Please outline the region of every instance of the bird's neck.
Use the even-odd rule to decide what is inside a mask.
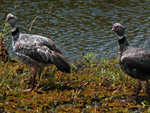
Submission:
[[[16,31],[17,27],[18,29],[17,23],[13,24],[9,24],[11,27],[12,28],[11,31],[12,32]]]
[[[18,26],[16,29],[12,31],[11,29],[11,33],[12,35],[13,41],[17,41],[18,37],[19,39],[19,34],[20,32]]]
[[[12,36],[13,36],[20,32],[18,26],[17,28],[13,28],[11,31]]]
[[[120,36],[118,41],[119,43],[119,51],[122,52],[126,51],[127,49],[131,48],[131,47],[126,39],[126,37],[124,36]]]

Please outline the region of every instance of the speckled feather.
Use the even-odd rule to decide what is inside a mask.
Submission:
[[[143,48],[134,48],[131,46],[130,45],[126,39],[126,37],[124,35],[125,31],[125,27],[123,26],[119,23],[115,23],[113,26],[112,30],[116,32],[119,36],[119,41],[118,39],[119,45],[119,52],[118,50],[119,56],[119,63],[121,68],[125,73],[134,78],[139,79],[145,81],[149,79],[150,79],[150,52],[147,51],[142,49]]]
[[[58,67],[57,68],[61,70],[61,71],[70,72],[71,67],[67,60],[63,57],[61,52],[58,46],[54,44],[54,42],[50,39],[43,36],[31,34],[24,34],[20,33],[19,29],[17,26],[17,24],[19,20],[18,18],[10,13],[9,13],[6,20],[12,28],[11,35],[12,33],[12,41],[13,49],[16,54],[17,55],[19,60],[23,63],[27,64],[31,66],[42,67],[49,64],[54,64]]]
[[[138,99],[138,95],[141,88],[141,80],[146,81],[147,96],[147,100],[150,101],[149,85],[150,73],[150,52],[147,51],[142,49],[143,48],[134,48],[131,46],[130,45],[126,39],[125,35],[124,37],[125,31],[125,27],[123,26],[119,23],[115,23],[111,29],[119,35],[119,41],[118,39],[119,44],[119,48],[118,52],[119,56],[119,63],[122,70],[124,72],[130,76],[136,79],[138,79],[137,89],[136,91],[135,98],[133,99]]]
[[[42,70],[43,67],[49,64],[55,64],[57,68],[63,72],[71,73],[70,72],[71,67],[67,60],[63,57],[61,52],[58,46],[54,44],[54,42],[50,39],[43,36],[31,34],[24,34],[20,33],[19,29],[17,26],[18,21],[19,23],[19,18],[10,13],[7,16],[6,21],[11,27],[12,41],[13,49],[16,54],[21,62],[31,66],[33,66],[33,79],[31,87],[23,91],[32,91],[35,87],[35,79],[38,73],[39,77],[39,82]],[[40,68],[37,70],[36,66]]]
[[[31,66],[36,66],[40,67],[44,65],[46,65],[50,63],[55,63],[55,59],[59,60],[56,58],[58,57],[64,60],[64,59],[60,50],[58,46],[54,44],[54,42],[52,40],[42,36],[38,35],[26,34],[22,34],[18,32],[17,34],[13,36],[13,49],[18,57],[20,61]],[[64,66],[63,65],[67,68],[71,69],[70,68],[67,62],[63,62],[64,64],[60,66],[60,65],[57,64],[59,63],[58,61],[55,65],[60,69]],[[18,36],[18,40],[17,38]]]

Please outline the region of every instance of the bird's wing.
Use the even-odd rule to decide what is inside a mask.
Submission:
[[[62,54],[58,46],[56,45],[55,44],[52,40],[46,37],[45,37],[38,35],[34,35],[30,34],[32,35],[28,34],[31,40],[33,40],[34,43],[34,40],[36,44],[37,43],[42,46],[43,45],[47,46],[48,48],[52,50],[61,54]]]
[[[50,63],[54,63],[62,72],[63,70],[67,72],[67,71],[70,72],[67,70],[70,70],[70,66],[66,59],[62,56],[61,52],[57,45],[55,45],[53,41],[45,37],[44,37],[37,35],[29,35],[31,34],[25,35],[26,34],[22,35],[21,35],[15,46],[17,47],[16,52],[20,52],[20,53],[29,57],[33,60],[38,61],[36,62]]]
[[[150,73],[150,52],[146,51],[142,49],[134,48],[135,49],[131,49],[123,53],[122,57],[121,58],[121,62],[123,63],[131,69],[135,69],[144,73]]]
[[[48,62],[48,60],[52,58],[49,58],[52,56],[48,55],[52,53],[50,52],[53,51],[57,53],[57,51],[60,55],[61,53],[61,52],[58,46],[54,44],[54,42],[52,40],[45,37],[39,35],[25,34],[21,34],[15,45],[15,52],[19,52],[29,57],[30,57],[35,60],[39,62],[39,61],[44,62]]]
[[[64,72],[70,73],[71,66],[70,65],[66,59],[60,54],[59,53],[55,53],[53,50],[51,56],[51,61],[55,64],[57,68],[61,70],[62,72],[66,71]]]

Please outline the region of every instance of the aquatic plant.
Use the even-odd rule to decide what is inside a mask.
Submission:
[[[6,22],[2,31],[4,31],[0,33],[0,37],[1,37],[3,42],[5,43],[8,39],[9,37],[6,38],[5,36],[7,35],[9,28],[8,22],[7,24]],[[4,37],[5,37],[5,38],[4,39]]]
[[[63,112],[77,112],[75,113],[85,112],[89,113],[94,112],[131,112],[136,111],[149,112],[149,102],[146,101],[146,97],[145,90],[141,90],[138,101],[131,101],[131,100],[135,93],[135,80],[123,73],[119,67],[117,58],[115,59],[108,59],[104,58],[106,59],[101,59],[101,62],[97,63],[91,62],[94,66],[92,68],[86,67],[82,68],[81,66],[80,72],[74,72],[73,70],[71,74],[66,74],[61,72],[57,70],[57,68],[53,65],[46,67],[42,73],[41,81],[38,86],[34,91],[28,92],[23,92],[22,90],[27,88],[31,83],[31,77],[32,69],[26,65],[22,65],[18,62],[13,62],[13,60],[3,65],[3,67],[0,67],[0,81],[1,79],[0,88],[0,111],[3,112]],[[88,62],[82,60],[84,66]],[[78,64],[82,61],[78,61],[74,65]],[[36,78],[36,82],[40,79]]]

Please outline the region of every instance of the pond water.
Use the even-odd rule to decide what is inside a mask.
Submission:
[[[137,47],[145,47],[145,49],[149,49],[150,29],[149,21],[150,19],[150,1],[148,0],[88,0],[30,0],[18,0],[15,9],[16,0],[0,0],[0,20],[1,26],[0,31],[2,31],[7,14],[10,13],[16,14],[17,10],[17,15],[21,20],[18,26],[23,33],[29,33],[30,26],[32,21],[38,16],[36,20],[35,20],[33,24],[31,33],[34,34],[45,35],[46,27],[48,23],[48,14],[51,7],[51,12],[49,16],[49,24],[46,36],[52,39],[60,48],[64,56],[71,61],[81,56],[82,52],[86,54],[92,52],[96,52],[99,54],[96,58],[97,61],[104,57],[113,58],[117,58],[118,37],[115,33],[111,31],[113,23],[119,22],[126,27],[126,35],[129,42],[132,46]],[[11,39],[9,39],[6,44],[6,47],[10,45],[9,52],[11,57],[15,57],[12,48],[11,44]],[[111,54],[105,56],[103,55],[109,53]],[[9,34],[5,37],[10,36]]]

